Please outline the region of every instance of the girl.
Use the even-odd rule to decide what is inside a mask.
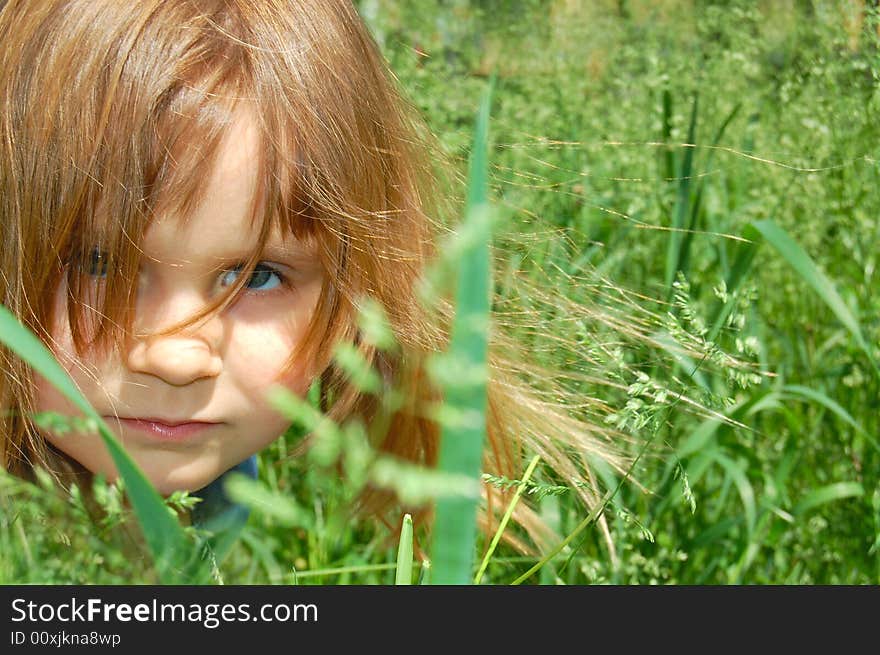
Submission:
[[[367,424],[380,410],[378,399],[359,390],[332,360],[333,347],[341,341],[356,345],[370,365],[405,394],[375,447],[405,460],[432,465],[437,459],[439,430],[425,409],[438,398],[425,376],[425,358],[445,345],[447,320],[423,308],[416,292],[444,215],[424,129],[397,92],[383,59],[348,0],[9,0],[0,15],[0,301],[44,340],[94,407],[105,417],[137,464],[161,493],[201,489],[282,435],[288,423],[266,403],[265,391],[277,382],[299,395],[320,379],[322,409],[337,422],[359,416]],[[499,351],[493,354],[484,471],[512,478],[520,477],[525,450],[537,452],[592,505],[596,499],[586,457],[602,457],[619,466],[609,446],[580,422],[543,401],[522,382],[523,364],[503,363]],[[23,477],[42,466],[64,483],[98,473],[114,477],[114,466],[97,434],[61,435],[34,424],[35,412],[78,413],[46,382],[3,349],[0,395],[3,467]],[[390,353],[379,351],[358,333],[357,308],[367,295],[383,307],[399,347]],[[362,508],[381,518],[397,507],[387,493],[372,489],[364,494]],[[482,519],[487,530],[497,521],[499,490],[489,487]],[[541,522],[522,504],[517,519],[539,540]]]

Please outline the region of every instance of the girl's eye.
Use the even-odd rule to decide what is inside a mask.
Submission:
[[[283,277],[277,270],[265,264],[259,263],[255,268],[248,282],[245,287],[252,290],[267,291],[271,290],[279,286],[283,283]],[[232,269],[224,272],[221,282],[224,286],[233,284],[237,275],[245,266],[239,265]]]
[[[249,290],[269,291],[283,284],[284,278],[282,274],[274,268],[264,263],[260,263],[255,268],[246,286]],[[108,269],[108,258],[106,253],[95,247],[89,254],[84,267],[88,275],[100,278],[106,277]],[[224,286],[233,284],[237,275],[244,268],[242,264],[224,272],[221,282]]]

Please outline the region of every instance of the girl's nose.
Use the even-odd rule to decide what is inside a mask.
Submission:
[[[153,375],[174,386],[183,386],[204,378],[212,378],[218,376],[222,369],[222,360],[218,352],[221,329],[221,318],[214,316],[193,327],[188,328],[185,332],[163,336],[146,336],[136,338],[128,353],[128,366],[131,371]]]
[[[218,376],[222,369],[222,362],[205,341],[197,336],[170,335],[162,337],[150,337],[138,341],[129,351],[128,364],[131,371],[153,375],[174,386],[184,386],[202,378],[210,378]]]

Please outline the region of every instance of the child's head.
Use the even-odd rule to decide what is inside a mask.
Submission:
[[[0,301],[43,338],[160,491],[200,488],[283,433],[287,422],[267,405],[264,392],[277,381],[301,395],[317,375],[333,390],[335,412],[369,411],[369,403],[333,369],[329,350],[340,338],[357,342],[356,304],[367,293],[383,304],[399,341],[412,350],[429,346],[413,287],[430,249],[430,227],[424,212],[423,165],[411,121],[364,26],[347,0],[40,0],[9,0],[0,17]],[[5,468],[22,473],[35,464],[113,474],[113,465],[97,435],[60,435],[36,429],[30,417],[41,410],[77,414],[58,392],[3,350],[0,384],[2,456]],[[131,419],[152,419],[165,423],[205,421],[215,424],[172,430]],[[365,355],[392,376],[396,366],[361,343]],[[400,451],[422,448],[415,440]]]
[[[267,387],[277,381],[302,394],[314,373],[303,360],[286,372],[281,369],[304,335],[320,295],[324,273],[313,242],[274,232],[267,239],[260,262],[233,305],[182,332],[134,338],[120,351],[108,349],[74,358],[75,346],[67,319],[67,283],[63,279],[56,292],[50,330],[55,350],[78,386],[124,442],[128,451],[160,492],[199,488],[274,440],[286,427],[284,419],[263,400]],[[212,169],[202,178],[201,200],[185,218],[170,212],[154,217],[139,244],[141,255],[134,332],[154,333],[192,315],[231,286],[241,274],[242,265],[257,247],[259,234],[250,221],[258,202],[257,187],[258,135],[254,117],[242,111],[218,145]],[[91,471],[112,473],[114,466],[98,435],[58,435],[47,431],[49,442]],[[36,409],[76,414],[73,405],[45,380],[37,380]],[[91,258],[80,264],[80,273],[88,276],[93,296],[113,273],[101,259],[106,256],[96,249]],[[167,424],[191,421],[205,422],[194,431],[189,427],[147,429],[150,424],[131,419],[155,419]]]

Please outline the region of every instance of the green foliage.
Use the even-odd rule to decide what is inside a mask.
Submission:
[[[486,430],[486,389],[488,374],[489,315],[491,302],[490,251],[490,211],[487,174],[488,131],[491,91],[491,85],[485,92],[478,115],[468,174],[468,190],[464,221],[460,232],[466,245],[460,251],[460,268],[456,282],[456,314],[453,322],[451,340],[446,358],[455,362],[456,371],[476,371],[469,384],[458,381],[450,383],[449,377],[443,388],[448,417],[450,410],[469,420],[443,421],[438,466],[441,472],[470,477],[476,482],[480,474]],[[431,553],[434,568],[431,581],[436,584],[464,584],[470,580],[476,539],[477,497],[453,496],[438,499]]]
[[[413,549],[413,526],[411,514],[405,514],[403,520],[399,542],[397,560],[397,565],[395,577],[395,584],[400,585],[411,585],[412,577]]]
[[[161,583],[162,568],[157,566],[142,534],[137,518],[125,501],[123,483],[109,484],[100,477],[95,479],[90,491],[74,485],[68,494],[60,493],[48,473],[39,470],[33,484],[0,472],[0,580],[5,584],[94,584],[97,580],[104,584]],[[172,519],[180,510],[193,506],[184,493],[170,497],[162,511]],[[185,554],[199,554],[198,536],[192,528],[184,528],[186,544]]]
[[[420,3],[416,6],[373,0],[371,17],[394,69],[451,156],[463,171],[470,119],[463,98],[475,98],[488,70],[498,71],[493,121],[492,185],[499,216],[494,228],[505,272],[495,285],[509,306],[538,315],[540,323],[520,336],[540,364],[597,379],[567,382],[571,389],[607,404],[608,412],[587,415],[605,425],[661,442],[665,449],[645,457],[635,476],[646,490],[627,483],[613,502],[651,531],[656,541],[647,541],[613,510],[606,514],[618,559],[610,558],[599,530],[592,530],[564,569],[558,558],[547,565],[542,582],[703,583],[877,583],[880,579],[876,501],[880,479],[877,362],[880,306],[876,275],[880,238],[877,157],[880,65],[875,16],[868,14],[857,32],[856,7],[816,0],[809,16],[790,3],[626,2],[518,2],[485,10],[482,2]],[[624,310],[633,322],[645,320],[654,345],[587,320],[582,325],[516,287],[523,278],[590,307],[616,299],[608,281],[632,290]],[[540,475],[530,481],[524,496],[539,504],[558,533],[569,534],[584,518],[570,489]],[[496,552],[485,579],[509,582],[530,565],[511,553]],[[520,481],[487,478],[501,488],[516,488]],[[607,490],[618,478],[599,472]],[[573,352],[558,345],[568,340],[581,344]]]

